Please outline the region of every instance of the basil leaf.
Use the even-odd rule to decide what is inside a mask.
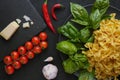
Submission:
[[[79,38],[78,37],[79,32],[77,28],[73,26],[70,22],[67,22],[66,24],[58,28],[58,32],[71,40],[71,41],[76,42],[80,42]]]
[[[82,23],[86,22],[88,24],[89,19],[87,10],[83,7],[81,5],[77,4],[71,2],[70,5],[71,12],[75,20],[79,20],[81,23],[78,24],[84,25],[86,25]],[[78,23],[78,22],[77,21],[77,23]]]
[[[76,46],[72,43],[68,41],[62,41],[58,43],[57,42],[56,49],[58,50],[65,54],[70,55],[72,55],[76,53],[77,51],[77,50]]]
[[[79,66],[80,69],[84,69],[84,63],[80,61],[76,61],[75,63]]]
[[[75,23],[86,26],[90,24],[89,23],[85,21],[82,21],[78,19],[71,19],[71,21],[75,22]]]
[[[81,43],[77,44],[79,43],[74,43],[78,50],[81,51],[85,51],[87,49],[84,45],[84,44]]]
[[[69,34],[73,37],[71,38],[76,38],[78,33],[78,29],[73,26],[73,25],[69,23],[65,24],[68,26],[68,30]]]
[[[66,59],[68,60],[63,61],[63,65],[65,72],[71,74],[77,71],[78,69],[79,71],[79,66],[77,66],[77,64],[73,61],[70,59]]]
[[[67,25],[64,25],[58,28],[58,32],[68,38],[71,39],[73,37],[68,33],[68,29]]]
[[[109,6],[109,0],[96,0],[96,1],[93,6],[92,8],[92,12],[96,10],[97,8],[100,12],[102,17],[102,15],[104,15],[107,10]]]
[[[89,72],[86,70],[82,70],[84,71],[80,71],[79,79],[77,80],[94,80],[94,72]]]
[[[80,53],[81,54],[76,53],[76,54],[69,56],[71,60],[72,60],[78,65],[80,69],[86,69],[90,66],[89,65],[87,58],[84,54]]]
[[[107,14],[106,14],[102,16],[102,20],[105,19],[111,19],[112,16],[111,16]]]
[[[87,60],[84,64],[84,68],[83,66],[84,69],[88,69],[90,65],[88,61]]]
[[[89,29],[85,27],[86,28],[81,29],[79,33],[79,37],[82,42],[85,43],[86,43],[89,38],[91,34],[90,30]]]
[[[92,35],[88,40],[87,42],[93,42],[94,40],[94,36]]]
[[[71,59],[75,61],[87,62],[85,61],[87,61],[87,57],[83,54],[79,54],[77,53],[74,55],[70,56]]]
[[[91,13],[90,16],[90,20],[92,28],[95,29],[99,28],[100,23],[101,19],[101,15],[98,9],[97,9]]]

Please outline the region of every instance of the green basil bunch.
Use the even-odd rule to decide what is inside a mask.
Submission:
[[[70,5],[71,15],[72,13],[73,18],[65,24],[62,26],[58,28],[58,32],[67,38],[67,40],[57,43],[56,49],[65,54],[68,55],[68,59],[63,61],[63,65],[65,72],[71,74],[77,71],[81,72],[80,73],[78,80],[94,80],[94,72],[96,71],[88,72],[89,63],[87,58],[82,52],[83,50],[87,50],[84,46],[84,44],[88,42],[92,42],[94,41],[94,37],[93,32],[94,30],[99,29],[101,20],[110,18],[110,16],[106,14],[106,12],[109,6],[109,0],[96,0],[92,7],[90,15],[84,7],[78,4],[74,3],[71,2]],[[80,29],[78,29],[72,24],[74,23],[76,23],[81,26],[81,25],[84,27]]]

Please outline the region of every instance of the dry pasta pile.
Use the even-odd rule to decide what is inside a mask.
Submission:
[[[110,79],[114,78],[114,80],[117,80],[117,77],[120,73],[120,20],[116,19],[115,20],[115,16],[116,14],[114,13],[110,15],[112,15],[112,18],[110,19],[105,20],[101,21],[100,25],[100,29],[93,32],[95,33],[93,33],[95,36],[94,43],[86,43],[85,46],[86,47],[90,50],[86,51],[83,51],[83,52],[88,58],[90,65],[89,71],[92,71],[90,70],[95,69],[95,75],[97,79],[98,80],[112,80]]]

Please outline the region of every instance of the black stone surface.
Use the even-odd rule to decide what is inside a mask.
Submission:
[[[43,54],[38,55],[32,60],[29,61],[28,64],[21,66],[23,67],[19,70],[15,71],[15,74],[14,74],[10,76],[6,75],[4,71],[4,64],[2,61],[0,64],[0,80],[46,80],[43,76],[41,70],[42,72],[42,67],[48,63],[45,63],[42,61],[48,57],[48,56],[52,56],[54,57],[54,61],[50,63],[57,65],[55,66],[57,66],[59,70],[58,75],[55,80],[77,80],[77,77],[73,75],[66,74],[63,69],[62,65],[62,61],[58,52],[55,48],[56,48],[56,44],[58,41],[59,34],[54,34],[48,29],[50,28],[47,28],[43,30],[46,31],[48,35],[48,41],[49,45],[48,49],[45,50],[41,53]],[[84,6],[90,4],[94,2],[96,0],[48,0],[48,3],[49,13],[51,13],[51,7],[56,3],[60,3],[64,5],[65,7],[65,9],[62,9],[56,10],[57,18],[58,16],[58,21],[53,20],[52,17],[50,17],[54,26],[56,29],[56,31],[59,26],[63,25],[67,18],[70,14],[69,4],[70,2],[74,2],[80,4]],[[11,1],[15,1],[16,4],[23,3],[24,5],[24,1],[25,2],[27,6],[27,4],[25,0],[0,0],[0,26],[4,26],[5,25],[12,20],[18,17],[22,17],[21,16],[25,14],[25,13],[20,11],[19,10],[21,6],[19,8],[15,7],[14,10],[15,9],[14,12],[10,13],[9,12],[8,14],[9,8],[2,7]],[[34,6],[40,15],[42,16],[42,10],[41,8],[44,1],[45,0],[31,0],[31,2]],[[24,39],[22,42],[17,46],[24,44],[24,41],[26,41],[30,39],[33,36],[37,34],[36,30],[32,33],[30,33],[31,35],[32,36],[27,39],[25,39],[24,38],[26,37],[20,37],[19,36],[20,40]],[[120,4],[119,6],[120,0],[111,0],[111,4],[119,9],[120,9]],[[28,13],[34,13],[34,11],[30,10],[30,11],[26,9],[27,10],[25,10],[29,16],[30,14]],[[13,50],[8,48],[7,48],[4,49],[9,52]],[[4,50],[0,48],[0,55],[2,55],[1,50]],[[4,56],[9,54],[10,53],[5,53]],[[12,2],[9,6],[13,6]],[[1,13],[1,10],[6,12]],[[41,23],[41,19],[38,23],[39,24]],[[18,13],[20,16],[18,16],[16,14],[16,13]],[[37,15],[30,15],[34,17]],[[1,61],[3,57],[0,56],[1,58],[0,57]],[[23,36],[28,36],[27,34]],[[13,48],[16,49],[17,47],[16,45],[16,47]],[[4,47],[5,46],[0,46],[0,47]],[[15,17],[11,17],[15,15]],[[41,27],[40,29],[39,31],[41,31]],[[0,45],[2,44],[0,41]],[[23,10],[25,8],[24,6]],[[13,10],[13,9],[10,9],[10,10]],[[13,14],[11,13],[15,13],[15,14]],[[14,35],[17,36],[17,34]],[[19,12],[17,12],[18,10]],[[42,27],[44,26],[40,26]],[[12,46],[10,47],[12,48]],[[5,9],[7,10],[4,10]]]
[[[2,60],[5,55],[9,55],[11,51],[16,50],[20,45],[24,45],[24,43],[28,40],[30,40],[33,36],[37,34],[41,31],[46,28],[46,26],[43,20],[35,9],[29,1],[25,0],[0,0],[0,31],[1,31],[11,22],[17,19],[18,18],[22,20],[22,22],[26,22],[25,21],[23,18],[24,14],[25,15],[29,16],[34,23],[34,25],[33,25],[28,29],[24,29],[22,26],[22,24],[19,25],[21,25],[20,27],[11,38],[11,39],[7,41],[5,40],[1,37],[0,38],[0,61]]]

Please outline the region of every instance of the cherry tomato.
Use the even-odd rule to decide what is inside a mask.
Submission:
[[[19,60],[21,64],[27,64],[28,62],[28,58],[25,56],[21,56]]]
[[[24,46],[20,46],[18,49],[18,52],[21,54],[19,55],[24,55],[26,52],[26,48]]]
[[[8,65],[12,64],[13,61],[11,56],[5,56],[3,61],[4,61],[5,64]]]
[[[32,41],[33,45],[38,45],[40,43],[40,39],[36,36],[32,38]]]
[[[27,50],[31,50],[33,47],[33,46],[32,42],[29,41],[25,43],[25,47]]]
[[[40,46],[36,46],[33,48],[33,52],[36,54],[40,54],[42,51]]]
[[[46,49],[48,47],[48,43],[46,41],[42,41],[41,43],[40,41],[40,46],[42,49]]]
[[[15,70],[14,70],[13,66],[9,65],[7,65],[6,67],[5,65],[5,70],[8,75],[9,75],[13,74]]]
[[[13,51],[12,53],[11,51],[11,56],[13,60],[17,60],[19,57],[19,53],[17,51]]]
[[[48,37],[46,32],[41,32],[39,35],[40,40],[42,40],[43,41],[47,39],[47,37]]]
[[[14,61],[12,64],[12,66],[16,69],[20,69],[21,67],[21,63],[18,61]]]
[[[28,51],[27,54],[28,59],[32,59],[36,56],[35,55],[32,51]]]

